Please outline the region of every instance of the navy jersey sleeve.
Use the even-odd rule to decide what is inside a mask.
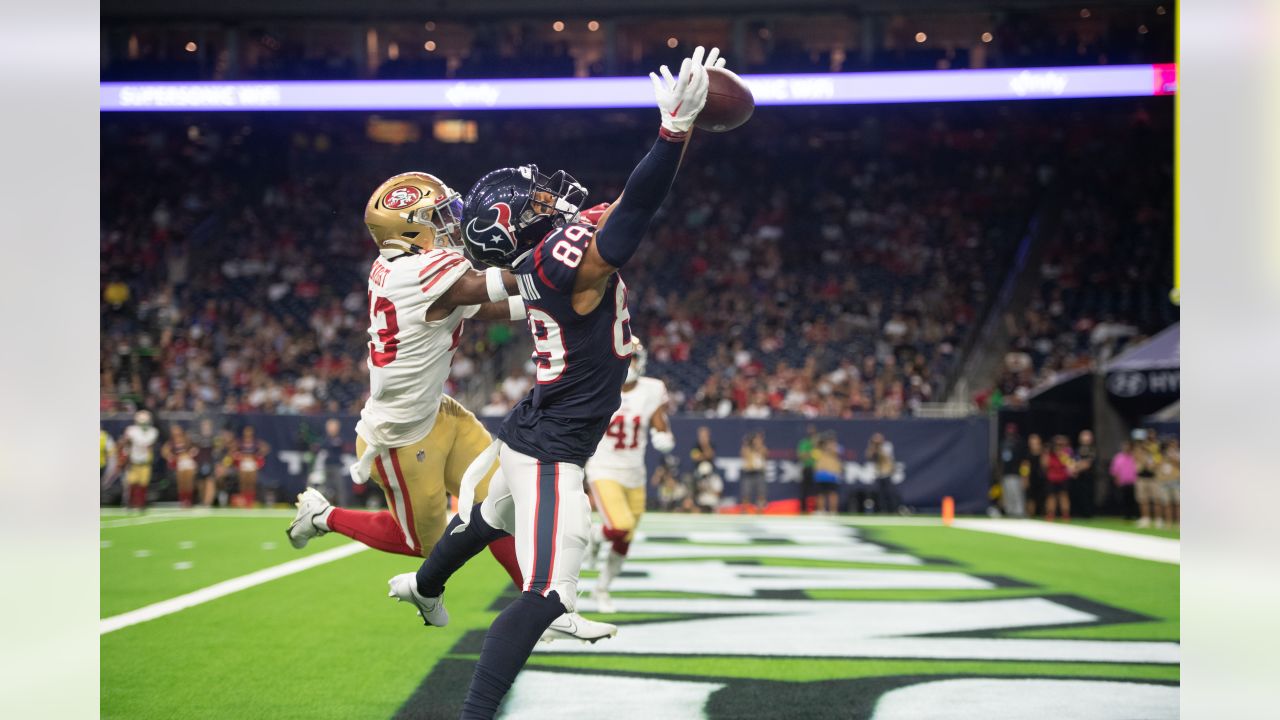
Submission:
[[[587,224],[573,224],[552,232],[535,248],[531,257],[533,269],[532,273],[540,284],[553,293],[563,295],[573,294],[578,269],[583,261],[596,229]]]

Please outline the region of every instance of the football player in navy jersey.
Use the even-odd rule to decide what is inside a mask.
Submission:
[[[468,193],[464,213],[464,240],[471,255],[484,264],[511,269],[518,281],[535,347],[536,385],[503,421],[494,444],[473,463],[463,480],[458,512],[418,572],[392,578],[390,596],[414,603],[427,625],[444,625],[448,619],[442,598],[446,580],[471,557],[505,534],[514,535],[524,583],[523,593],[496,618],[486,637],[460,717],[491,718],[540,637],[557,622],[575,622],[578,576],[590,530],[588,499],[583,489],[584,470],[618,405],[633,349],[625,284],[618,272],[633,255],[673,182],[696,117],[706,102],[709,67],[723,67],[718,50],[698,47],[673,78],[667,66],[651,76],[661,117],[660,133],[650,152],[637,164],[618,199],[593,222],[580,216],[587,190],[563,170],[546,177],[533,165],[496,170],[482,177]],[[483,503],[472,504],[470,492],[496,455],[501,465]]]

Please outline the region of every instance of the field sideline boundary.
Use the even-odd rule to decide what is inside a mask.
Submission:
[[[247,518],[268,517],[293,518],[297,510],[282,508],[235,509],[220,508],[215,510],[202,508],[176,509],[156,511],[141,515],[130,513],[100,511],[100,529],[109,529],[152,524],[178,520],[188,520],[210,518]]]
[[[159,618],[259,585],[353,555],[369,548],[355,541],[337,547],[214,584],[186,594],[148,605],[138,609],[99,620],[99,634],[103,635],[127,627]]]
[[[1137,534],[1124,531],[1022,519],[967,519],[957,518],[953,525],[958,528],[1006,535],[1022,539],[1047,542],[1108,553],[1133,558],[1180,565],[1180,540]]]

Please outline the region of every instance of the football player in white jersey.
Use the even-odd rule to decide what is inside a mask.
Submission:
[[[471,413],[442,391],[466,318],[523,319],[524,307],[518,296],[507,297],[516,288],[509,274],[474,271],[460,248],[461,197],[441,180],[427,173],[411,172],[390,177],[372,194],[366,206],[365,221],[380,254],[371,267],[368,282],[369,320],[368,364],[371,390],[356,427],[358,463],[350,469],[356,484],[373,479],[385,494],[389,511],[365,512],[334,508],[312,487],[299,495],[297,516],[287,531],[292,544],[300,549],[317,536],[333,530],[381,550],[419,557],[426,555],[446,525],[446,492],[458,495],[458,480],[472,459],[491,442],[488,433]]]
[[[141,511],[145,510],[147,489],[150,482],[154,457],[154,449],[159,437],[159,431],[154,425],[150,411],[142,410],[135,414],[133,423],[126,428],[121,438],[128,460],[125,476],[127,506]]]
[[[605,434],[585,468],[586,476],[594,503],[603,520],[603,525],[593,529],[591,555],[608,540],[611,546],[592,593],[600,613],[616,612],[608,591],[610,585],[620,572],[646,504],[646,480],[645,455],[650,438],[655,449],[664,454],[672,452],[676,445],[667,417],[669,398],[666,386],[661,380],[644,376],[648,356],[640,340],[633,338],[634,352],[622,390],[621,404],[612,417]]]
[[[473,414],[443,391],[466,318],[524,320],[525,308],[511,273],[493,268],[477,273],[461,250],[462,201],[459,194],[433,175],[414,171],[390,177],[369,197],[364,218],[380,254],[371,267],[368,281],[369,321],[368,363],[371,391],[356,427],[358,462],[350,468],[354,483],[374,480],[385,494],[389,511],[371,512],[332,507],[319,491],[311,487],[298,496],[298,511],[286,534],[295,548],[303,548],[311,538],[334,531],[386,552],[426,557],[445,529],[448,509],[446,493],[458,498],[461,476],[474,459],[492,443],[489,434]],[[513,538],[495,540],[490,549],[518,586],[522,584]],[[616,633],[615,627],[578,618],[573,637],[591,641]],[[496,463],[477,488],[477,494],[486,494]]]

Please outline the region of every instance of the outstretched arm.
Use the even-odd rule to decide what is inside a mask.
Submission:
[[[519,295],[512,295],[508,299],[497,302],[488,302],[481,304],[473,317],[478,320],[503,320],[516,321],[523,320],[526,316],[526,311],[523,300]]]
[[[697,116],[705,104],[708,84],[707,67],[720,67],[724,63],[715,47],[704,59],[704,49],[700,46],[682,64],[678,78],[673,78],[666,65],[661,68],[662,77],[651,73],[661,117],[659,137],[649,152],[634,169],[620,197],[601,219],[597,236],[588,249],[584,263],[579,272],[579,285],[592,284],[608,276],[631,258],[645,234],[653,216],[666,197],[677,171]]]
[[[441,319],[449,315],[456,307],[466,305],[476,305],[500,302],[506,308],[506,298],[517,291],[517,285],[514,277],[509,271],[492,268],[484,271],[467,271],[428,308],[426,320],[432,321]]]

